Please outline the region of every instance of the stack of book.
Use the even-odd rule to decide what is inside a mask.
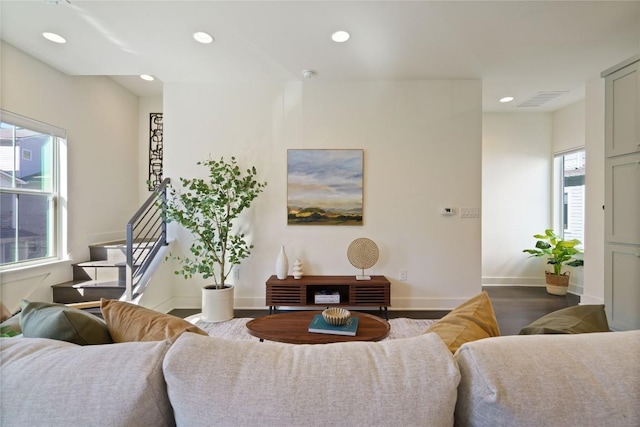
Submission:
[[[313,333],[318,333],[339,335],[354,336],[356,335],[358,324],[358,318],[353,316],[349,318],[349,319],[345,325],[337,326],[331,325],[326,322],[321,314],[316,314],[309,326],[308,332]]]

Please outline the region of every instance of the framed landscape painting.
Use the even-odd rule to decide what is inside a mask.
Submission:
[[[362,225],[363,211],[363,149],[289,149],[287,155],[288,176],[287,181],[287,203],[288,225]]]

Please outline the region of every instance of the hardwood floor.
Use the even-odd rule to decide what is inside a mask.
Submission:
[[[544,287],[514,286],[486,286],[482,288],[489,294],[500,329],[501,335],[516,335],[522,327],[549,313],[570,306],[578,305],[580,297],[571,293],[564,296],[557,296],[548,294]],[[389,318],[395,318],[402,317],[428,319],[438,319],[445,315],[447,311],[412,310],[406,311],[389,309]],[[267,315],[268,309],[262,310],[235,310],[234,317],[257,317]],[[169,313],[183,318],[200,312],[200,309],[175,309]],[[359,310],[373,314],[380,314],[378,310],[371,311]]]
[[[549,295],[544,287],[514,286],[486,286],[482,288],[489,294],[500,329],[501,335],[516,335],[522,327],[547,314],[566,307],[578,305],[580,300],[579,295],[569,294],[563,296]]]

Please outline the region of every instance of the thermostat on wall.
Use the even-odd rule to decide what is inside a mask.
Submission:
[[[454,216],[455,214],[455,208],[449,207],[444,207],[446,208],[442,208],[441,213],[444,216]]]

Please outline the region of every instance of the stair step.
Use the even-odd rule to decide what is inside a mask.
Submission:
[[[52,285],[53,298],[54,302],[67,304],[71,303],[95,301],[101,298],[118,299],[124,294],[126,285],[126,244],[123,240],[94,244],[89,246],[91,260],[77,263],[72,265],[73,273],[73,281]],[[155,241],[138,241],[133,243],[134,247],[134,260],[139,258],[141,262],[144,257],[153,247]]]
[[[67,304],[72,303],[93,301],[100,300],[100,298],[113,299],[118,299],[125,293],[125,286],[116,281],[99,282],[94,280],[88,281],[75,280],[58,284],[52,286],[53,298],[53,302]]]
[[[126,241],[121,240],[90,245],[89,247],[91,260],[104,260],[116,263],[126,263]],[[152,247],[154,242],[150,241],[133,242],[134,248],[133,255],[134,259],[139,258],[143,258],[145,252],[149,252]]]
[[[123,263],[114,263],[104,260],[98,261],[89,261],[77,263],[72,265],[73,271],[73,276],[74,280],[90,280],[102,282],[119,281],[124,284],[126,280],[126,265]]]

